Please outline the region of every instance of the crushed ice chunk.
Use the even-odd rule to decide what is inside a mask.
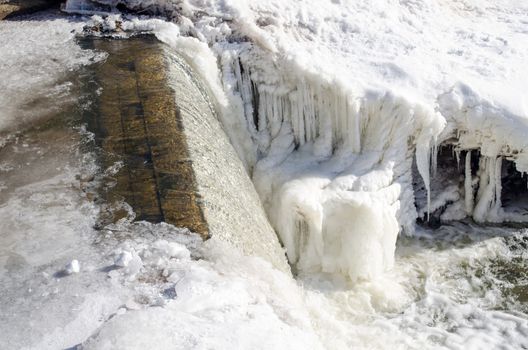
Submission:
[[[114,262],[114,265],[120,267],[125,267],[129,265],[130,261],[132,261],[133,257],[131,253],[127,251],[123,251],[123,252],[119,254],[116,258]]]
[[[183,260],[190,259],[190,253],[188,249],[184,245],[174,242],[169,242],[165,240],[159,240],[154,243],[154,247],[164,256],[171,258],[181,259]]]
[[[68,263],[64,269],[64,273],[68,275],[70,275],[74,273],[79,273],[80,271],[80,265],[78,260],[75,259]]]

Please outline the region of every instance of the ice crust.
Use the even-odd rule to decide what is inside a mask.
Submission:
[[[208,83],[217,103],[224,126],[253,179],[271,222],[286,248],[290,262],[300,270],[342,273],[354,280],[372,278],[393,265],[395,241],[400,231],[413,235],[416,216],[455,201],[443,219],[461,219],[460,206],[477,222],[524,221],[524,216],[507,215],[501,210],[499,165],[501,157],[515,161],[518,171],[526,172],[527,114],[525,89],[528,72],[523,62],[528,56],[526,24],[527,5],[509,1],[487,1],[434,2],[422,1],[335,1],[325,5],[309,0],[295,2],[271,1],[130,1],[125,2],[130,9],[152,11],[173,16],[175,24],[149,22],[150,28],[191,62]],[[436,153],[440,144],[454,140],[458,152],[478,149],[483,156],[476,186],[473,177],[466,182],[477,189],[476,194],[466,185],[457,193],[451,187],[431,198],[430,182],[436,168]],[[412,169],[413,157],[427,193],[425,204],[416,211]],[[116,5],[118,1],[104,0],[99,3]]]

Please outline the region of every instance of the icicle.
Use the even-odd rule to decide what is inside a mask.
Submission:
[[[268,102],[268,111],[272,117],[272,123],[270,129],[271,137],[274,138],[278,135],[282,125],[283,119],[282,113],[281,98],[276,93],[272,93]]]
[[[465,176],[464,180],[465,196],[465,207],[467,215],[472,215],[474,206],[474,199],[472,182],[471,159],[471,150],[468,150],[466,154],[465,161]]]
[[[479,184],[479,190],[477,196],[477,200],[473,214],[473,218],[478,222],[490,221],[495,221],[500,220],[501,198],[501,177],[502,157],[482,157],[479,166],[480,179]]]
[[[496,160],[495,163],[495,177],[494,175],[495,183],[495,203],[494,212],[495,216],[500,214],[500,210],[502,206],[501,198],[502,186],[502,180],[501,176],[502,168],[502,157],[499,156]]]
[[[257,124],[254,119],[254,108],[258,108],[258,106],[254,106],[253,95],[251,84],[252,84],[248,70],[244,68],[240,59],[236,59],[238,60],[234,60],[232,65],[236,79],[237,83],[237,87],[243,102],[245,118],[251,134],[255,138],[257,131]]]
[[[288,96],[288,98],[290,105],[291,110],[292,126],[294,132],[294,136],[297,143],[302,146],[305,142],[305,127],[303,123],[302,109],[299,103],[300,96],[299,95],[299,90],[291,92]]]
[[[349,116],[352,120],[350,124],[351,124],[350,132],[346,133],[349,140],[349,143],[352,147],[352,151],[355,153],[359,153],[361,149],[361,140],[360,107],[360,103],[356,102],[347,101],[348,106]]]
[[[429,220],[430,214],[431,201],[430,188],[430,153],[431,149],[427,143],[422,144],[423,141],[417,143],[416,154],[416,161],[418,170],[423,179],[424,183],[427,193],[427,220]]]
[[[332,152],[333,138],[333,131],[335,123],[335,100],[331,93],[326,89],[319,87],[318,86],[316,94],[311,97],[318,102],[317,103],[316,112],[313,114],[317,121],[318,130],[317,137],[314,144],[314,153],[316,156],[325,157],[330,156]],[[316,95],[318,99],[315,99]]]
[[[432,152],[431,156],[432,174],[433,177],[435,177],[437,172],[437,166],[438,150],[438,146],[436,136],[433,140]]]
[[[265,131],[267,128],[267,117],[263,110],[262,106],[263,106],[265,98],[265,94],[260,92],[260,88],[256,87],[257,91],[256,93],[259,97],[258,101],[258,105],[253,108],[256,108],[258,112],[258,124],[259,126],[258,131]]]
[[[312,142],[315,138],[316,132],[316,128],[314,114],[315,114],[314,107],[315,109],[314,103],[311,92],[307,84],[303,83],[302,84],[303,102],[302,106],[304,110],[303,114],[305,119],[306,135],[307,142]]]

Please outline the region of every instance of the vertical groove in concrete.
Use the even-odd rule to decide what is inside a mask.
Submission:
[[[92,39],[94,48],[109,53],[107,60],[96,68],[96,80],[102,89],[99,98],[99,113],[94,114],[96,119],[92,124],[97,125],[95,133],[105,154],[114,155],[123,160],[123,168],[115,175],[116,184],[106,195],[107,197],[122,198],[134,209],[138,220],[146,220],[152,222],[164,221],[178,226],[186,227],[206,238],[210,233],[204,217],[199,194],[179,111],[176,105],[173,92],[167,85],[166,69],[162,46],[151,37],[139,37],[125,40]],[[115,157],[103,156],[104,166],[109,167],[115,162]]]

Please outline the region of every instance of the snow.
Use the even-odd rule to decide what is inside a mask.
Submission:
[[[114,262],[114,265],[120,267],[125,267],[129,265],[129,264],[133,259],[132,253],[127,251],[123,251],[118,255],[117,256]]]
[[[200,260],[173,257],[166,249],[169,245],[175,246],[175,242],[159,241],[142,245],[142,255],[147,256],[150,262],[146,264],[151,271],[141,276],[154,276],[160,272],[166,281],[163,285],[163,308],[149,307],[114,317],[92,338],[82,345],[88,349],[138,349],[153,347],[158,349],[215,348],[251,348],[262,349],[290,347],[295,348],[322,348],[317,336],[313,332],[301,295],[294,281],[287,274],[274,269],[261,259],[244,257],[235,249],[212,237],[203,246],[200,242],[195,249],[191,249],[191,255],[204,254]],[[180,245],[180,251],[190,252],[185,246]]]
[[[68,263],[64,269],[64,272],[68,275],[70,275],[74,273],[79,273],[80,271],[80,265],[78,260],[74,259]]]
[[[415,349],[478,349],[484,346],[514,349],[527,345],[528,323],[522,313],[512,311],[520,306],[501,291],[512,287],[509,282],[501,279],[500,265],[515,264],[524,253],[515,250],[511,243],[526,238],[526,232],[518,233],[467,227],[461,236],[461,227],[447,226],[434,233],[421,231],[419,240],[414,238],[400,244],[397,251],[398,260],[391,274],[364,282],[351,284],[348,280],[325,274],[302,274],[299,285],[287,274],[276,269],[260,258],[244,256],[236,249],[214,238],[204,243],[190,240],[185,243],[174,236],[175,242],[189,251],[191,258],[170,257],[165,248],[169,240],[144,239],[139,235],[120,243],[136,250],[144,259],[144,268],[133,280],[116,273],[115,278],[134,288],[136,294],[91,336],[81,343],[85,349],[141,349],[147,347],[162,349],[212,348],[217,349],[304,349],[394,348]],[[112,229],[131,232],[144,229],[157,230],[165,228],[142,224],[137,226],[124,223]],[[146,299],[147,304],[134,301]],[[486,268],[487,274],[479,273]]]
[[[0,348],[67,348],[79,344],[88,349],[178,348],[257,349],[303,348],[518,349],[528,346],[528,325],[524,298],[527,232],[455,222],[432,231],[414,227],[415,218],[453,201],[444,218],[461,219],[454,214],[466,213],[478,221],[498,221],[507,218],[501,209],[501,158],[514,161],[519,171],[526,172],[526,40],[526,5],[513,1],[334,1],[323,4],[315,1],[218,1],[148,2],[159,9],[181,11],[174,23],[138,18],[123,22],[125,30],[151,30],[186,59],[207,83],[223,123],[253,179],[261,200],[297,271],[298,281],[258,257],[243,255],[240,250],[216,239],[203,243],[185,230],[164,224],[133,223],[125,219],[95,232],[93,226],[99,207],[82,196],[74,175],[83,171],[77,161],[84,159],[79,154],[59,161],[50,155],[76,153],[8,136],[3,142],[2,171],[9,175],[14,167],[25,177],[3,176],[0,211],[2,241],[0,278],[2,306]],[[436,158],[440,142],[452,142],[458,155],[466,151],[464,177],[458,187],[438,181]],[[74,24],[59,22],[66,54],[61,67],[77,67],[80,61],[70,62],[70,54],[93,58],[95,53],[79,51],[66,31]],[[414,202],[413,158],[426,190],[424,204],[417,212]],[[6,85],[8,111],[19,109],[26,97],[13,82]],[[40,94],[59,81],[53,73],[40,84],[30,85],[23,69],[19,80]],[[82,273],[61,277],[52,276],[74,258],[82,262]],[[471,158],[480,153],[478,174],[471,174]],[[35,33],[17,22],[23,41]],[[48,63],[46,49],[34,56]],[[56,27],[53,21],[41,21],[42,28]],[[32,337],[18,330],[30,324]],[[17,71],[17,60],[9,60],[10,71]],[[2,33],[15,27],[0,23]],[[141,1],[129,0],[130,7],[138,7]],[[54,42],[52,36],[42,38],[42,43]],[[398,235],[402,228],[413,237]],[[43,148],[48,157],[38,159]],[[1,122],[13,120],[7,113]]]

